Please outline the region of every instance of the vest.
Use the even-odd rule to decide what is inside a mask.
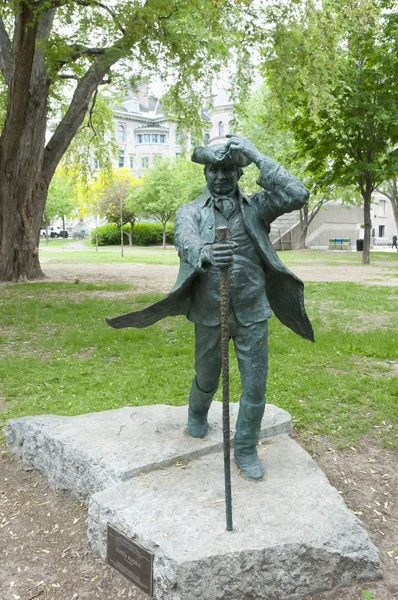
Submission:
[[[215,226],[228,226],[228,240],[235,242],[237,246],[234,251],[234,261],[232,266],[229,270],[229,297],[230,313],[233,313],[238,323],[243,326],[248,326],[269,319],[272,314],[265,290],[265,277],[260,258],[252,241],[245,228],[240,208],[227,220],[219,211],[214,209],[215,221]],[[221,273],[218,267],[212,266],[205,272],[199,274],[194,281],[192,286],[190,307],[187,316],[189,320],[195,323],[207,326],[216,326],[220,324],[220,283]]]

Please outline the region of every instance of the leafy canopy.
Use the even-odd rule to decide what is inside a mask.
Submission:
[[[53,178],[49,188],[46,204],[45,214],[48,220],[52,220],[54,217],[65,218],[70,216],[74,211],[78,209],[75,186],[73,178],[69,176],[61,169],[59,169]]]
[[[337,183],[341,185],[356,184],[363,194],[371,192],[382,181],[397,172],[398,166],[398,55],[398,15],[391,0],[327,0],[321,6],[310,0],[302,3],[296,3],[284,21],[276,23],[267,47],[263,51],[262,71],[272,92],[273,100],[279,111],[279,118],[293,133],[300,155],[310,159],[307,168],[319,182]]]
[[[142,187],[134,189],[129,197],[127,204],[134,202],[139,204],[144,215],[155,218],[164,225],[174,218],[176,211],[181,204],[191,201],[203,191],[205,184],[203,167],[182,158],[175,159],[163,159],[151,168],[147,170],[144,176]]]

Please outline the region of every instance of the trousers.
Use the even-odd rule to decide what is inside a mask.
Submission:
[[[230,337],[233,341],[241,379],[242,391],[240,398],[240,413],[245,406],[249,411],[257,413],[256,421],[261,420],[266,400],[266,385],[268,366],[268,324],[267,320],[247,326],[240,325],[234,317],[232,312],[230,319]],[[196,375],[193,382],[190,397],[190,405],[193,410],[200,412],[208,409],[218,386],[221,370],[221,326],[206,326],[195,323],[195,367]]]

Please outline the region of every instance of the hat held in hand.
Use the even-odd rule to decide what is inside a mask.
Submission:
[[[229,141],[225,144],[209,145],[205,147],[196,147],[193,152],[191,159],[194,162],[200,164],[212,164],[229,167],[245,167],[252,163],[241,151],[231,149]]]

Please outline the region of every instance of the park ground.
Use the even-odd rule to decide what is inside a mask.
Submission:
[[[335,407],[324,405],[314,420],[313,415],[316,399],[302,398],[290,408],[295,418],[295,437],[312,455],[341,494],[346,504],[362,521],[380,552],[384,579],[313,596],[311,600],[355,600],[365,598],[392,600],[398,597],[398,529],[397,474],[398,454],[396,432],[398,410],[391,391],[398,388],[398,352],[396,310],[398,283],[398,254],[373,254],[371,266],[362,266],[357,253],[309,252],[283,253],[286,264],[307,283],[309,294],[308,306],[315,323],[326,323],[324,335],[330,336],[343,321],[357,375],[356,385],[370,386],[369,396],[380,412],[368,412],[363,398],[364,420],[357,412],[355,424],[348,428],[346,421],[353,415],[348,402],[342,413],[340,394],[351,392],[346,356],[322,357],[322,372],[331,371],[337,385],[341,377],[347,388],[336,389]],[[87,510],[67,492],[50,490],[41,474],[25,470],[22,464],[7,452],[3,439],[0,443],[0,600],[107,600],[130,598],[145,600],[146,596],[91,552],[86,540]],[[67,315],[58,315],[59,324],[52,315],[57,296],[74,296],[77,318],[85,294],[94,302],[108,303],[107,309],[115,315],[126,300],[140,302],[170,290],[176,278],[178,260],[173,250],[126,248],[123,260],[117,248],[95,250],[72,243],[54,244],[42,250],[42,265],[48,278],[45,283],[1,286],[0,304],[11,317],[8,325],[0,326],[0,355],[2,359],[15,355],[15,369],[29,369],[30,361],[45,358],[50,369],[55,351],[61,364],[63,347],[67,350],[77,339],[60,337],[56,347],[51,345]],[[36,382],[26,382],[14,394],[10,385],[0,387],[0,420],[35,412],[23,394],[34,394],[41,412],[50,412],[56,392],[48,373],[44,392],[32,391]],[[90,362],[92,353],[91,330],[87,327],[87,350],[73,353],[77,360]],[[23,309],[31,320],[32,332],[17,329]],[[369,339],[375,343],[380,332],[380,344],[388,346],[390,336],[395,336],[391,351],[365,345]],[[175,331],[168,325],[160,330],[172,347]],[[58,394],[64,398],[69,394],[59,383],[64,381],[64,375],[58,375]],[[270,387],[282,395],[277,378],[270,377]],[[177,335],[191,341],[182,323]],[[318,294],[323,294],[320,314],[315,311]],[[30,302],[46,314],[30,313]],[[112,346],[111,359],[118,364],[118,355]],[[297,360],[302,360],[300,340],[297,344]],[[298,377],[310,377],[303,368],[298,370]],[[98,410],[115,407],[98,404],[92,408]],[[62,405],[55,404],[54,412],[63,413]],[[283,329],[276,329],[275,338],[282,337]],[[93,362],[102,360],[98,350]],[[85,412],[78,404],[74,412]],[[355,339],[364,350],[357,350]],[[277,370],[283,369],[284,356]],[[123,337],[123,344],[128,345],[128,337]],[[82,396],[91,390],[80,389]],[[366,386],[359,391],[366,396]],[[318,346],[323,344],[320,332]]]

